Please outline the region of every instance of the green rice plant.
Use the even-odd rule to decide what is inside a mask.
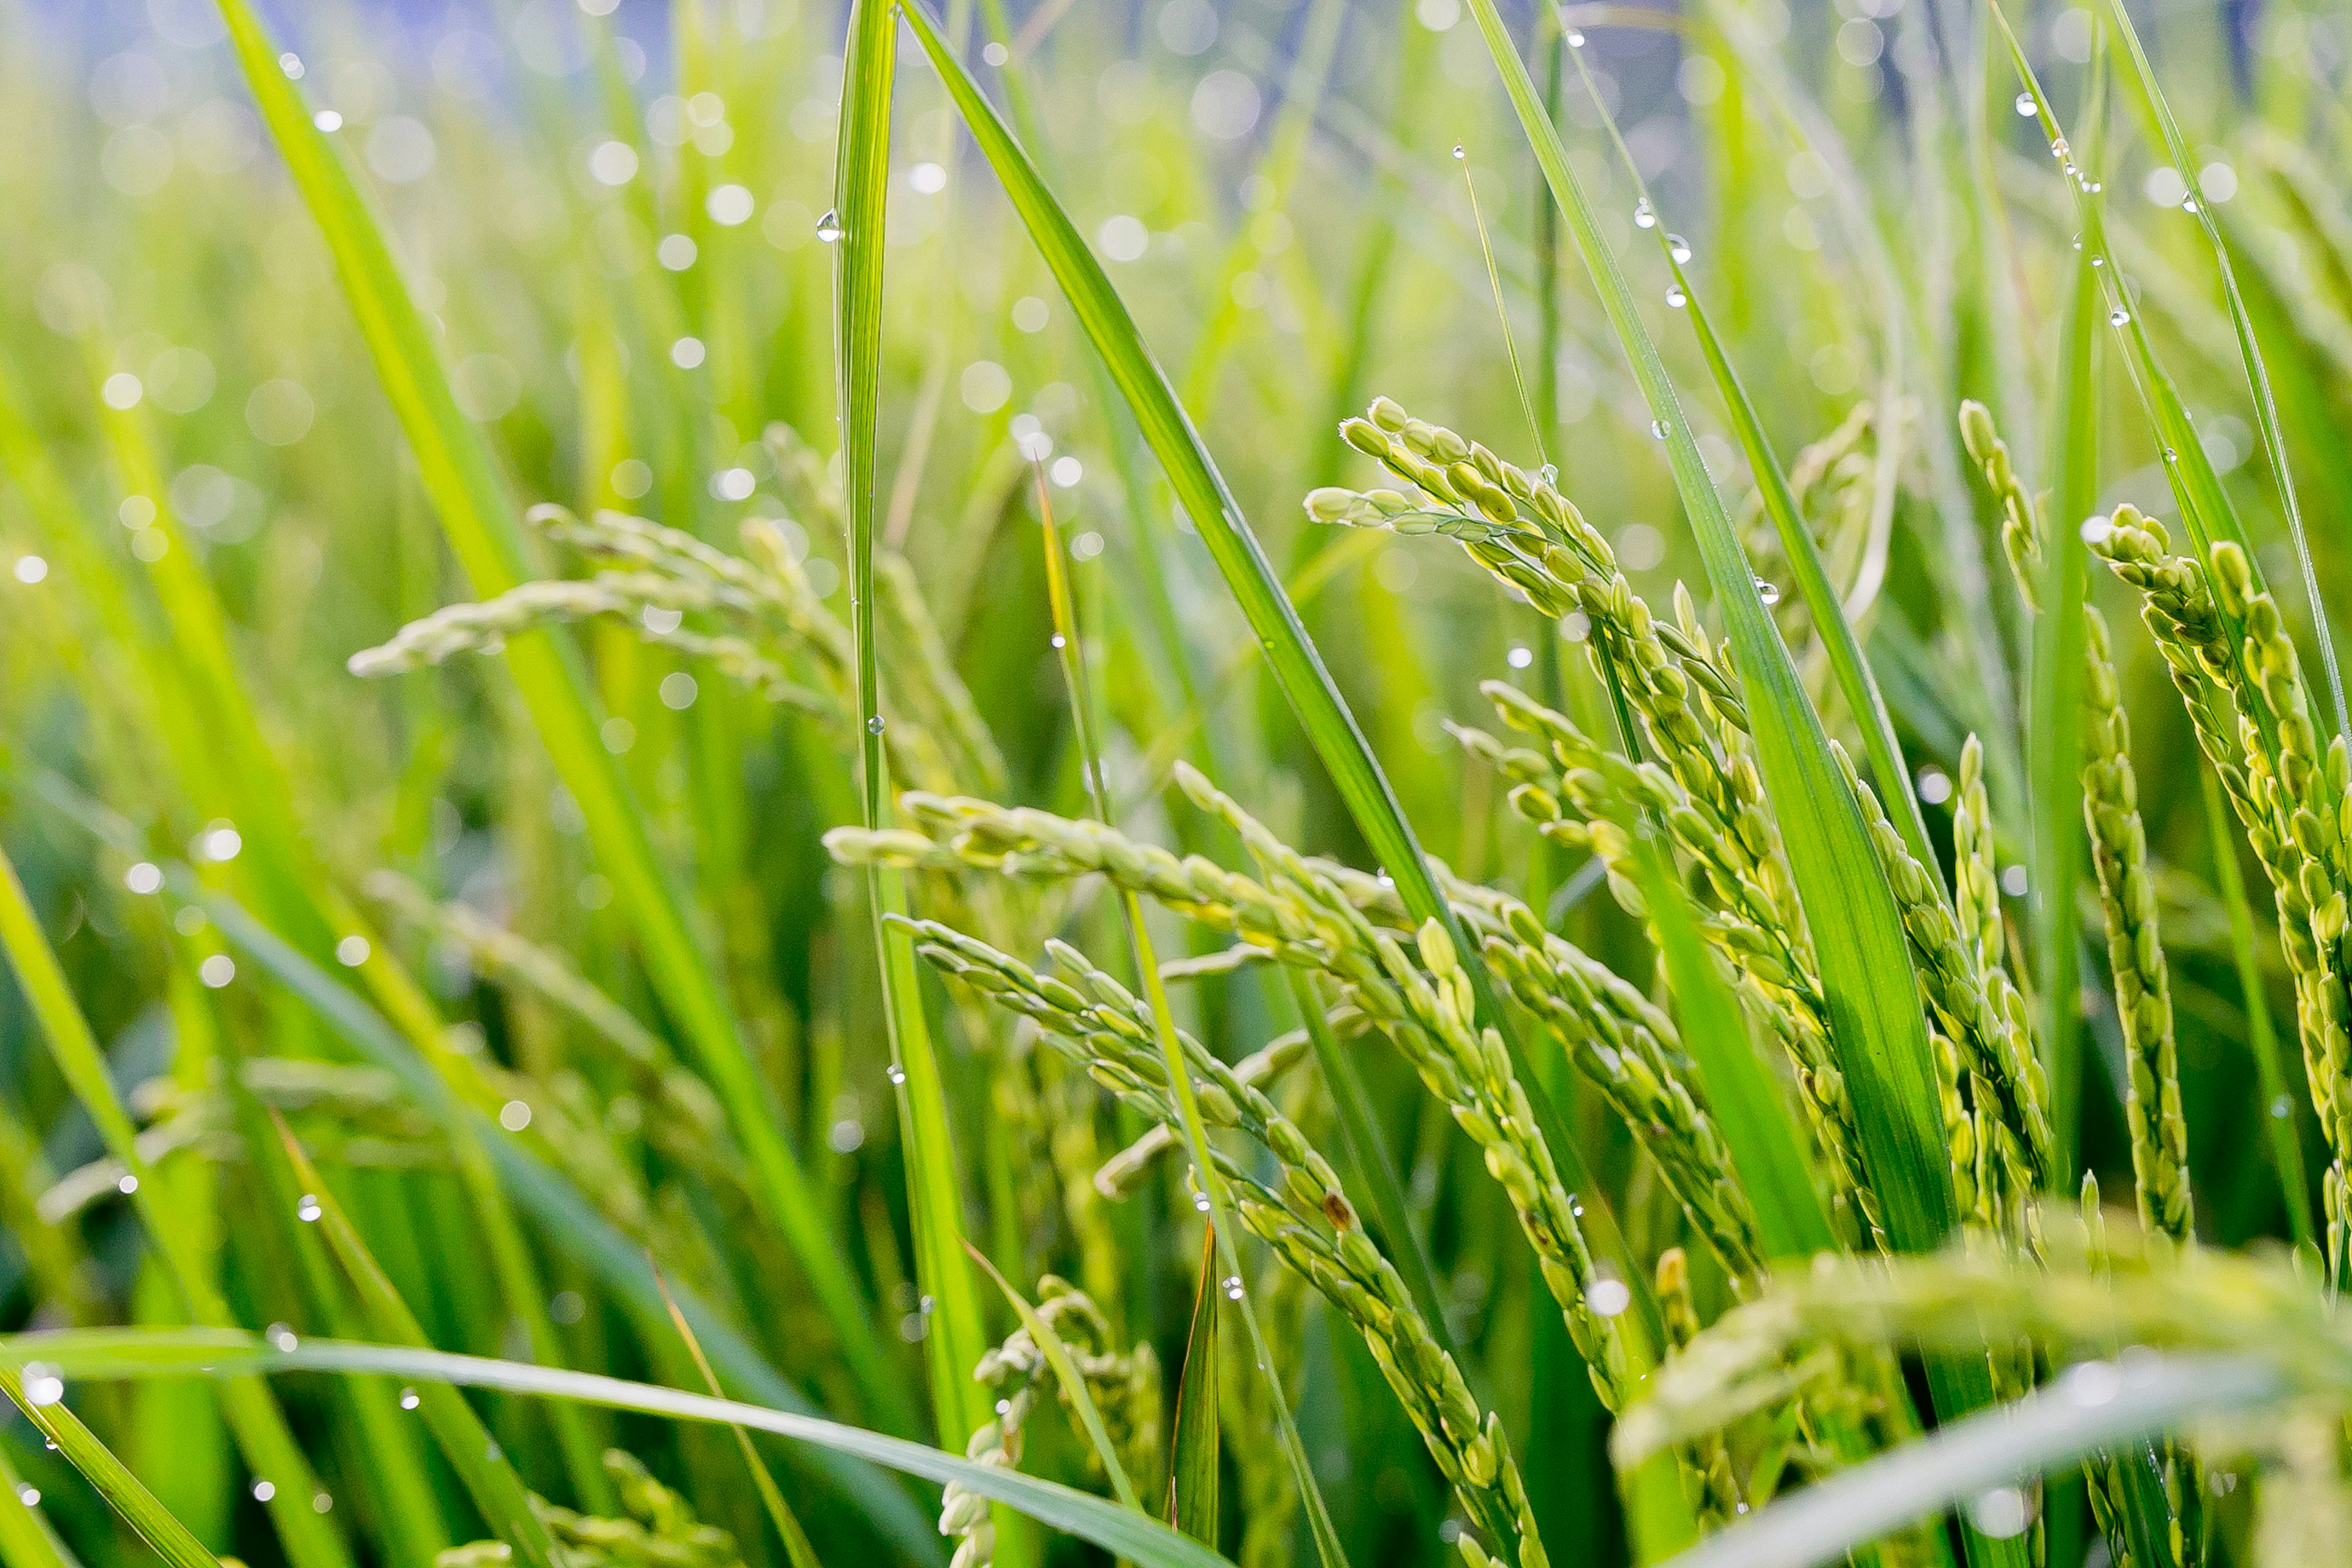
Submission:
[[[2094,1529],[2119,1563],[2329,1563],[2346,1551],[2333,1288],[2352,1253],[2346,742],[2327,605],[2345,584],[2342,374],[2352,355],[2339,17],[2326,7],[1590,5],[699,0],[405,9],[0,6],[0,818],[11,976],[0,993],[0,1355],[26,1415],[0,1423],[0,1557],[19,1565],[539,1559],[755,1568],[854,1561],[1030,1568],[1808,1562],[2074,1568]]]

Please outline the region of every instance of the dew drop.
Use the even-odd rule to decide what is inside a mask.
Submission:
[[[1465,161],[1466,157],[1466,151],[1465,145],[1461,143],[1456,143],[1452,150],[1452,156],[1456,161]]]
[[[1681,235],[1670,233],[1667,237],[1667,244],[1670,255],[1676,265],[1686,264],[1691,260],[1693,253],[1691,246]]]
[[[1585,44],[1585,37],[1580,30],[1570,30],[1566,35],[1566,41],[1571,48],[1582,48]]]
[[[1211,1209],[1211,1200],[1205,1193],[1196,1193],[1193,1196],[1193,1205],[1196,1211],[1205,1213]]]
[[[2177,450],[2169,445],[2163,449],[2163,460],[2168,463],[2176,463],[2179,459]]]
[[[1650,426],[1650,431],[1654,437],[1662,440],[1667,438],[1671,432],[1671,425],[1664,419],[1654,419]]]
[[[1059,633],[1055,633],[1049,639],[1051,647],[1057,651],[1066,647],[1066,644],[1065,637]]]
[[[322,1210],[320,1201],[315,1194],[303,1194],[299,1201],[296,1212],[298,1219],[305,1223],[315,1223],[320,1216]]]
[[[1654,227],[1657,220],[1650,201],[1645,196],[1638,201],[1633,213],[1633,220],[1637,226],[1645,229]]]
[[[2270,1112],[2273,1119],[2284,1120],[2290,1116],[2292,1110],[2292,1103],[2288,1096],[2283,1093],[2273,1099],[2270,1107]]]
[[[869,733],[879,735],[884,732],[886,726],[884,719],[878,714],[867,719],[866,727]]]
[[[2105,264],[2105,258],[2103,255],[2095,254],[2090,258],[2089,265],[2095,269],[2103,268]]]
[[[2197,202],[2194,196],[2185,197],[2182,203],[2182,210],[2187,213],[2195,214],[2199,209]]]
[[[841,238],[844,231],[835,209],[828,208],[819,219],[814,230],[815,236],[821,242],[833,243]]]
[[[2053,140],[2051,145],[2052,155],[2063,162],[2068,158],[2070,150],[2068,144],[2063,136]]]
[[[1687,305],[1687,296],[1680,287],[1670,287],[1665,296],[1665,301],[1671,308],[1681,309]]]
[[[1559,477],[1557,465],[1548,462],[1543,464],[1538,471],[1538,477],[1545,485],[1556,486]]]
[[[2037,111],[2037,106],[2032,94],[2029,91],[2021,91],[2015,99],[2013,107],[2020,117],[2033,118]]]
[[[289,1325],[281,1321],[271,1323],[265,1333],[265,1338],[275,1348],[282,1352],[290,1352],[296,1349],[299,1342],[297,1336]]]
[[[1239,1276],[1228,1276],[1223,1282],[1223,1288],[1228,1299],[1236,1301],[1241,1300],[1245,1293],[1244,1282]]]
[[[903,1085],[906,1080],[906,1075],[902,1068],[894,1064],[887,1070],[887,1075],[890,1082],[894,1085]]]
[[[2119,307],[2111,311],[2109,318],[2110,324],[2118,327],[2127,324],[2130,320],[2129,311]]]
[[[400,1407],[404,1410],[415,1410],[421,1403],[421,1397],[414,1387],[403,1388],[399,1397]]]
[[[1756,589],[1759,598],[1766,606],[1777,605],[1780,598],[1780,591],[1777,584],[1767,579],[1758,578],[1755,583]]]
[[[36,1406],[56,1405],[64,1397],[65,1386],[62,1376],[58,1368],[47,1363],[34,1362],[26,1363],[21,1372],[21,1385],[26,1401]]]
[[[37,1506],[39,1502],[42,1495],[37,1488],[27,1483],[19,1483],[16,1491],[17,1500],[26,1508]]]

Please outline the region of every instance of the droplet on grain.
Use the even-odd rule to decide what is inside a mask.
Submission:
[[[1466,157],[1466,151],[1465,145],[1461,143],[1456,143],[1452,150],[1452,156],[1456,161],[1465,161]]]
[[[1775,582],[1759,577],[1755,582],[1756,590],[1761,602],[1768,606],[1776,605],[1780,598],[1780,590]]]
[[[828,208],[818,219],[814,231],[816,237],[822,242],[832,243],[841,239],[844,230],[835,209]]]
[[[1650,426],[1650,431],[1654,437],[1662,440],[1666,439],[1671,433],[1670,423],[1663,419],[1654,419]]]
[[[884,719],[878,714],[867,719],[866,727],[869,733],[879,735],[884,732],[886,726]]]

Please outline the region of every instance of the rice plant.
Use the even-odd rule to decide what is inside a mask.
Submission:
[[[2168,1568],[2352,1561],[2352,1344],[2334,1313],[2352,1243],[2352,743],[2330,611],[2345,583],[2352,253],[2343,16],[2324,5],[1697,0],[1684,5],[999,0],[504,0],[436,7],[173,0],[76,7],[0,5],[0,536],[11,606],[0,773],[1,1563],[692,1568],[1720,1564]]]

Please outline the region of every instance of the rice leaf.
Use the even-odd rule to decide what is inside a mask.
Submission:
[[[44,1388],[39,1398],[27,1392],[26,1382],[49,1378],[47,1367],[0,1366],[0,1391],[44,1437],[113,1507],[121,1519],[173,1568],[220,1568],[215,1558],[65,1405],[61,1397]],[[35,1514],[12,1473],[3,1478],[10,1495],[0,1502],[0,1517],[21,1510],[20,1520],[0,1527],[0,1543],[13,1559],[20,1553],[36,1563],[47,1558],[52,1566],[71,1561],[45,1520]]]
[[[232,898],[205,887],[184,862],[157,861],[173,896],[203,910],[241,960],[249,960],[299,1000],[362,1060],[394,1076],[414,1103],[449,1136],[476,1140],[516,1205],[537,1222],[547,1238],[593,1274],[647,1333],[663,1331],[670,1302],[643,1251],[615,1231],[593,1205],[490,1119],[463,1105],[446,1082],[373,1007],[254,918]],[[866,1466],[826,1450],[806,1458],[835,1492],[856,1505],[898,1552],[919,1564],[943,1563],[934,1526],[901,1490]],[[768,1363],[761,1351],[693,1294],[679,1290],[677,1301],[731,1386],[785,1411],[807,1413],[807,1399]],[[127,858],[140,855],[144,847],[131,827],[49,773],[28,773],[25,782],[46,804]]]
[[[2282,1380],[2268,1366],[2252,1358],[2166,1356],[2132,1379],[2114,1397],[2095,1404],[2069,1399],[2062,1389],[2039,1392],[2013,1404],[1980,1412],[1863,1465],[1839,1472],[1747,1518],[1673,1561],[1669,1568],[1802,1568],[1841,1561],[1849,1551],[1903,1525],[2025,1477],[2051,1471],[2105,1447],[2140,1444],[2206,1415],[2257,1407],[2279,1395]]]
[[[1622,1277],[1639,1285],[1644,1279],[1563,1120],[1531,1068],[1497,997],[1483,957],[1445,900],[1391,784],[1337,688],[1268,559],[1136,324],[1073,222],[919,0],[901,8],[1104,363],[1263,648],[1268,668],[1362,834],[1415,920],[1437,920],[1458,952],[1475,994],[1480,1019],[1502,1034],[1515,1076],[1528,1089],[1537,1123],[1566,1184],[1584,1196],[1586,1230],[1595,1254],[1617,1260]],[[1655,1336],[1654,1304],[1637,1288],[1641,1324]],[[1636,1362],[1651,1352],[1632,1346]]]
[[[2327,605],[2321,593],[2307,542],[2270,378],[2212,207],[2202,188],[2198,162],[2181,132],[2128,14],[2118,0],[2110,0],[2105,9],[2131,64],[2133,78],[2159,129],[2166,151],[2189,192],[2184,205],[2192,211],[2215,260],[2262,438],[2303,581],[2337,735],[2352,740],[2352,717],[2347,717],[2346,691],[2337,661]]]
[[[2270,1139],[2273,1159],[2294,1241],[2299,1249],[2316,1249],[2317,1240],[2303,1152],[2284,1057],[2272,1017],[2256,949],[2255,925],[2237,854],[2236,840],[2220,784],[2209,768],[2198,769],[2217,889],[2228,916],[2231,954],[2247,1022],[2247,1047],[2255,1062],[2262,1100],[2262,1113]]]
[[[1804,519],[1749,397],[1685,268],[1690,252],[1670,233],[1579,48],[1570,50],[1587,92],[1645,210],[1674,281],[1673,288],[1689,320],[1783,552],[1857,729],[1883,804],[1913,857],[1927,868],[1937,863],[1885,704],[1844,605],[1830,579],[1808,521]],[[1899,342],[1899,329],[1890,328],[1890,338]],[[1885,449],[1895,450],[1889,435]]]
[[[861,1300],[800,1163],[783,1136],[722,991],[690,931],[631,794],[601,740],[574,651],[545,631],[509,639],[504,656],[557,771],[578,805],[624,917],[633,922],[647,971],[718,1091],[755,1175],[755,1189],[842,1334],[843,1353],[880,1423],[895,1430],[911,1426],[912,1405],[876,1333],[874,1314]],[[317,126],[248,0],[218,0],[234,48],[271,135],[332,254],[342,290],[415,458],[446,536],[478,594],[488,598],[528,576],[520,525],[484,436],[459,410],[442,356],[396,263],[383,228],[338,149]]]
[[[1681,1038],[1699,1067],[1699,1079],[1757,1217],[1759,1237],[1766,1258],[1795,1267],[1821,1252],[1837,1250],[1837,1242],[1782,1091],[1757,1054],[1737,1000],[1713,967],[1686,898],[1654,843],[1644,843],[1633,857],[1645,906],[1661,951],[1682,1026]]]
[[[432,1384],[415,1393],[420,1412],[446,1459],[459,1477],[486,1522],[519,1560],[538,1568],[555,1568],[559,1552],[543,1522],[532,1510],[529,1493],[485,1426],[461,1394],[448,1384]],[[429,1350],[431,1342],[279,1112],[273,1109],[269,1114],[286,1154],[306,1191],[301,1218],[316,1226],[359,1296],[372,1333],[382,1340]]]
[[[1188,1536],[1214,1547],[1219,1536],[1219,1367],[1215,1237],[1205,1233],[1194,1301],[1172,1422],[1167,1513],[1169,1522]]]
[[[814,1416],[602,1375],[413,1348],[310,1339],[281,1351],[235,1330],[78,1330],[0,1337],[0,1363],[18,1369],[37,1362],[64,1376],[110,1380],[198,1373],[225,1376],[299,1371],[376,1374],[580,1402],[675,1420],[748,1427],[861,1458],[927,1481],[956,1483],[1144,1568],[1232,1568],[1214,1550],[1131,1508],[1001,1467],[983,1465],[917,1443]]]
[[[979,1250],[966,1244],[967,1253],[998,1288],[1043,1354],[1066,1398],[1076,1414],[1118,1500],[1129,1508],[1142,1510],[1142,1504],[1121,1462],[1089,1390],[1065,1342],[1035,1309]]]
[[[870,830],[885,825],[888,795],[875,625],[876,424],[878,415],[891,103],[898,26],[895,0],[856,0],[850,10],[835,172],[835,348],[842,438],[843,498],[847,519],[862,822]],[[906,913],[902,879],[895,871],[870,864],[866,872],[868,910],[904,1138],[919,1286],[934,1304],[924,1342],[931,1374],[936,1427],[944,1445],[956,1449],[989,1418],[982,1393],[970,1374],[985,1344],[977,1296],[965,1263],[959,1178],[942,1079],[923,1013],[910,948],[889,926],[888,916]]]
[[[0,850],[0,942],[58,1069],[100,1131],[109,1152],[125,1169],[146,1235],[162,1258],[192,1316],[209,1328],[227,1328],[233,1321],[229,1308],[193,1249],[191,1235],[172,1212],[147,1163],[138,1151],[132,1124],[112,1086],[105,1058],[70,989],[9,857]],[[236,1380],[223,1389],[225,1414],[250,1468],[272,1483],[269,1513],[295,1568],[351,1568],[342,1539],[310,1505],[317,1483],[278,1405],[266,1388],[254,1380]]]
[[[1704,464],[1672,384],[1493,0],[1467,0],[1647,402],[1726,620],[1752,719],[1766,792],[1776,802],[1801,901],[1816,937],[1832,1035],[1863,1129],[1864,1163],[1885,1209],[1889,1236],[1902,1251],[1925,1250],[1939,1243],[1955,1219],[1923,1017],[1893,893],[1870,843],[1859,806],[1792,666]]]
[[[26,1483],[4,1453],[0,1453],[0,1561],[9,1568],[81,1568],[79,1563],[39,1510],[38,1494]],[[173,1568],[203,1568],[204,1560],[163,1554]]]

